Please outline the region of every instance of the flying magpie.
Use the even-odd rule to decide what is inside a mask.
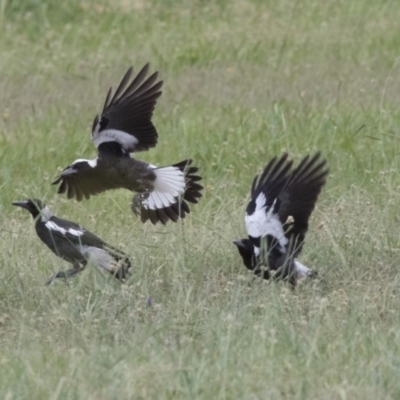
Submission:
[[[129,68],[114,94],[110,88],[106,98],[101,116],[96,116],[93,123],[91,138],[98,150],[98,157],[92,160],[78,159],[62,171],[53,184],[59,184],[58,193],[67,193],[68,198],[75,198],[79,201],[107,190],[120,188],[124,188],[138,193],[133,197],[131,208],[136,214],[140,213],[142,222],[149,220],[154,224],[158,222],[164,224],[170,220],[176,222],[179,217],[184,218],[186,213],[191,212],[186,202],[197,203],[203,188],[198,182],[203,178],[196,174],[198,168],[191,166],[193,160],[189,159],[166,167],[159,167],[134,159],[129,153],[144,151],[157,145],[158,133],[151,120],[157,100],[161,95],[162,81],[157,82],[158,71],[146,79],[150,64],[146,64],[130,83],[134,68]]]
[[[56,255],[72,264],[72,268],[64,272],[56,272],[46,284],[52,283],[57,278],[65,278],[74,276],[85,269],[89,262],[100,268],[104,269],[123,282],[127,278],[131,266],[131,262],[125,253],[109,245],[92,233],[72,222],[58,218],[51,211],[42,201],[35,199],[29,199],[25,201],[17,201],[12,204],[26,209],[31,213],[35,221],[35,228],[38,236],[50,249]]]
[[[326,160],[321,158],[319,151],[311,158],[308,154],[293,171],[292,168],[293,161],[288,159],[288,155],[284,154],[279,158],[275,157],[267,164],[262,174],[254,178],[251,190],[251,199],[246,210],[245,222],[249,238],[234,241],[246,267],[257,275],[267,279],[271,278],[271,271],[275,271],[274,279],[287,279],[294,287],[298,279],[304,278],[312,274],[311,270],[302,264],[296,259],[301,252],[308,226],[308,220],[314,208],[322,187],[325,183],[329,172]]]

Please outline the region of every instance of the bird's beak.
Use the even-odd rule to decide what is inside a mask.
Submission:
[[[233,243],[234,244],[238,247],[243,247],[243,241],[240,239],[236,240],[234,240]]]
[[[77,172],[76,170],[71,167],[68,167],[64,169],[60,175],[60,177],[64,177],[76,174]]]
[[[62,172],[56,179],[56,180],[52,182],[52,186],[53,185],[57,184],[61,182],[62,178],[73,175],[77,173],[78,172],[71,167],[66,167]]]
[[[12,205],[21,207],[27,209],[28,209],[28,202],[26,201],[15,201],[17,202],[12,202]]]

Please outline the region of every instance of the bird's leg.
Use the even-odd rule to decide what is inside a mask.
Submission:
[[[63,277],[64,279],[65,277],[65,273],[63,272],[57,272],[55,273],[54,273],[51,277],[46,283],[47,286],[51,285],[54,281],[55,279]]]
[[[288,281],[292,289],[296,288],[297,280],[296,272],[295,270],[293,261],[291,257],[285,260],[284,264],[280,267],[279,268],[274,276],[274,279],[279,280],[283,280]]]
[[[139,216],[143,201],[147,199],[148,198],[150,193],[148,192],[142,192],[144,193],[139,193],[133,196],[131,207],[131,209],[137,217],[138,216]]]
[[[265,280],[269,280],[271,277],[271,273],[269,268],[267,265],[263,265],[259,264],[253,271],[255,275],[256,275],[263,278]]]
[[[46,285],[49,285],[53,283],[55,279],[59,278],[63,278],[66,284],[68,284],[67,278],[72,277],[76,275],[85,269],[87,264],[85,261],[82,266],[82,268],[78,262],[74,262],[73,264],[73,268],[70,269],[65,272],[61,271],[54,273],[50,279],[46,282]]]
[[[115,266],[115,269],[110,270],[110,273],[117,279],[122,282],[125,282],[128,277],[129,277],[131,273],[130,271],[131,265],[129,259],[125,258],[124,259],[120,259]]]

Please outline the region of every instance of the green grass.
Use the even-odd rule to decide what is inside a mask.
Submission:
[[[0,362],[0,396],[5,399],[316,399],[400,399],[399,245],[400,161],[399,3],[392,1],[247,1],[100,1],[0,0]],[[78,157],[94,158],[96,151],[90,140],[91,121],[101,109],[108,86],[117,84],[130,64],[139,69],[147,60],[166,82],[153,119],[160,134],[158,147],[137,157],[161,166],[192,157],[204,176],[204,197],[184,222],[159,226],[142,225],[129,210],[132,195],[125,191],[108,192],[81,203],[65,200],[50,183],[60,170]],[[275,155],[286,149],[297,162],[306,154],[320,149],[329,162],[331,174],[312,218],[301,261],[319,271],[318,279],[300,286],[293,294],[284,284],[269,284],[253,278],[245,269],[231,240],[245,236],[244,210],[253,176]],[[61,282],[45,288],[44,282],[55,271],[69,266],[49,252],[36,236],[30,215],[12,207],[10,202],[28,197],[43,198],[58,216],[76,221],[131,255],[134,266],[132,278],[124,286],[91,267],[66,286]],[[153,307],[146,307],[147,298],[153,298]]]

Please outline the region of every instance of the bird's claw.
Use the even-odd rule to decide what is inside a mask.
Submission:
[[[67,279],[67,275],[63,272],[57,272],[53,274],[50,279],[46,282],[46,286],[50,286],[57,278],[64,278],[65,283],[68,284]]]
[[[148,192],[143,192],[145,193],[140,193],[135,195],[132,200],[131,209],[136,216],[140,216],[141,212],[142,205],[143,201],[147,199],[150,193]]]

